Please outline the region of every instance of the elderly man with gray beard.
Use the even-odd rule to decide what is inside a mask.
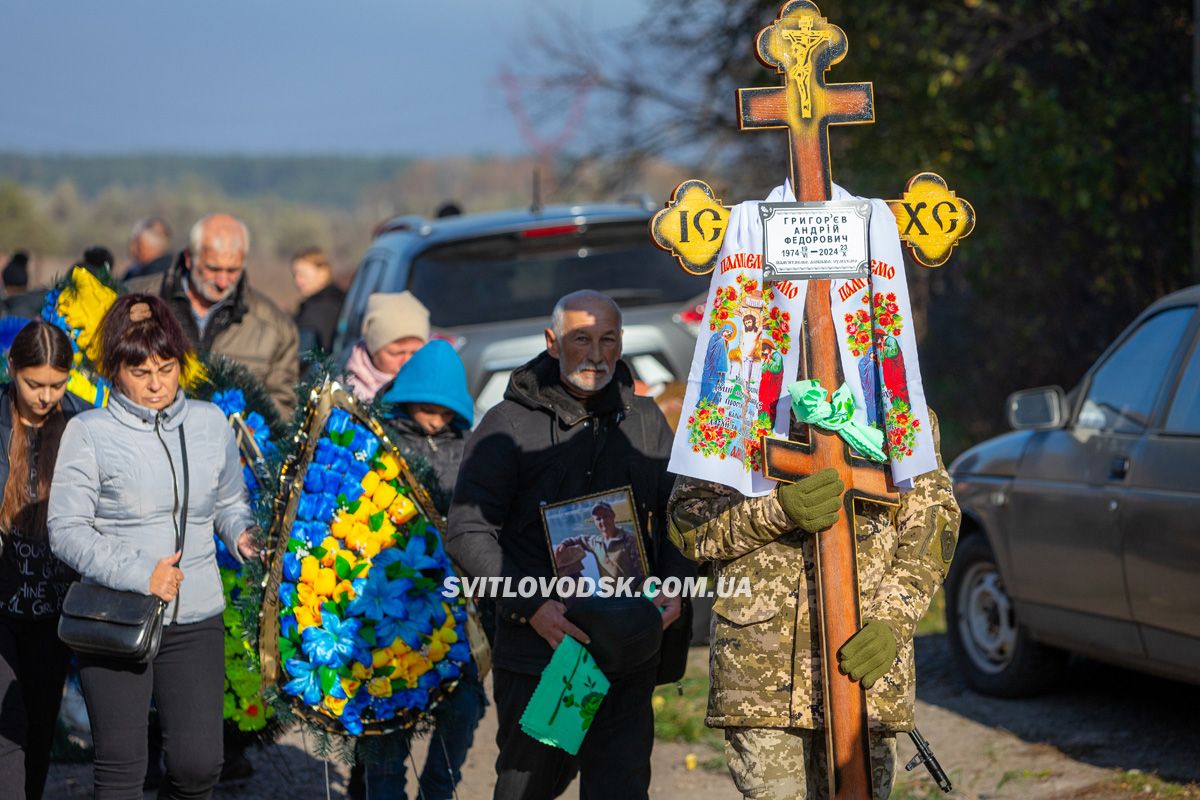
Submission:
[[[291,416],[296,404],[295,390],[299,377],[298,330],[293,322],[267,296],[250,287],[245,266],[250,242],[249,231],[241,221],[227,214],[207,215],[194,224],[190,232],[188,248],[180,253],[172,266],[160,275],[147,275],[126,282],[130,291],[157,294],[165,300],[194,347],[200,352],[222,355],[240,364],[262,383],[285,421]]]
[[[514,588],[523,577],[552,578],[556,573],[541,516],[541,507],[629,486],[652,576],[688,577],[693,569],[666,536],[665,509],[675,478],[666,470],[672,439],[670,427],[652,400],[634,395],[632,374],[623,360],[621,311],[609,297],[591,290],[565,295],[554,307],[551,326],[545,330],[546,351],[513,372],[503,401],[487,413],[466,448],[449,515],[446,550],[469,576],[508,578]],[[537,742],[521,730],[518,722],[554,650],[567,635],[587,645],[589,637],[567,619],[565,604],[555,597],[497,598],[494,689],[498,718],[497,800],[550,800],[563,792],[578,770],[581,774],[581,798],[647,798],[654,727],[651,701],[659,657],[608,673],[612,684],[576,756]],[[659,596],[654,602],[661,608],[664,629],[681,615],[681,600]]]

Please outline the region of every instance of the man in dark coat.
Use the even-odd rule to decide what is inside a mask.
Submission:
[[[666,536],[665,506],[675,479],[666,470],[673,434],[652,399],[634,396],[631,372],[620,359],[622,344],[621,313],[610,297],[587,290],[562,297],[554,310],[552,326],[545,331],[546,351],[513,373],[503,401],[486,414],[467,447],[448,518],[447,551],[470,576],[507,577],[514,590],[521,578],[555,576],[540,507],[630,486],[652,576],[690,576],[693,570]],[[652,695],[659,658],[610,676],[611,684],[576,757],[537,742],[522,731],[518,722],[555,648],[568,635],[586,645],[589,637],[566,618],[566,606],[556,597],[498,597],[493,683],[499,723],[496,798],[552,798],[564,791],[578,769],[584,797],[647,798],[653,733]],[[664,628],[680,615],[681,599],[657,596]]]

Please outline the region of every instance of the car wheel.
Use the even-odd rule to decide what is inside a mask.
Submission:
[[[986,537],[980,534],[969,537],[960,544],[946,582],[947,620],[948,636],[955,659],[971,688],[987,694],[1006,697],[1026,696],[1042,692],[1054,685],[1064,672],[1069,654],[1033,641],[1021,625],[1014,606],[1005,589],[1004,581]]]

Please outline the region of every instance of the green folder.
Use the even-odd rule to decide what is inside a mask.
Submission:
[[[585,648],[567,635],[554,652],[520,720],[520,726],[527,735],[544,744],[562,749],[572,755],[577,753],[601,703],[611,685]]]

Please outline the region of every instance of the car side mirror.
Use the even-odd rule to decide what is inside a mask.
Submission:
[[[1008,421],[1014,430],[1050,430],[1063,428],[1068,416],[1068,406],[1066,396],[1061,387],[1049,386],[1020,391],[1010,395],[1006,402]]]

